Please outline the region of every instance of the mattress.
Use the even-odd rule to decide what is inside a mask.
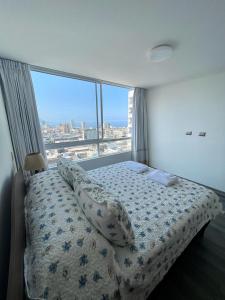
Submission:
[[[151,292],[167,272],[176,259],[182,252],[199,230],[210,220],[214,219],[216,215],[222,212],[222,207],[216,194],[202,186],[180,178],[179,183],[170,187],[165,187],[146,178],[146,173],[138,174],[127,167],[127,162],[124,162],[89,171],[88,174],[104,186],[106,190],[117,195],[130,216],[135,235],[135,243],[126,247],[114,246],[104,238],[86,218],[79,206],[70,187],[62,178],[56,170],[46,171],[32,177],[25,203],[27,238],[27,245],[25,255],[25,276],[28,296],[33,299],[82,299],[146,299]]]

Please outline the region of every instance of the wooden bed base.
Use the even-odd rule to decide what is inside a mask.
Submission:
[[[198,238],[199,236],[199,238],[203,237],[206,229],[210,222],[209,220],[201,229],[197,234],[195,237]]]
[[[26,194],[26,190],[23,175],[22,170],[19,170],[15,176],[13,182],[12,194],[11,203],[11,242],[10,257],[9,274],[8,281],[7,300],[25,300],[25,292],[24,269],[24,252],[26,243],[25,238],[26,238],[25,229],[24,204],[24,199]],[[207,222],[197,234],[196,237],[202,237],[204,234],[206,228],[210,222]]]

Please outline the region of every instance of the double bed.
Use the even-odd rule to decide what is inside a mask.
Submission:
[[[25,211],[26,235],[26,247],[24,255],[24,271],[27,296],[32,299],[49,299],[76,300],[97,299],[101,300],[116,299],[146,299],[161,280],[175,261],[199,231],[211,220],[222,212],[222,206],[216,194],[212,191],[198,184],[180,178],[178,183],[170,187],[166,187],[149,179],[147,175],[152,169],[144,173],[140,174],[128,168],[128,162],[124,162],[88,171],[88,175],[107,191],[113,194],[119,199],[129,216],[135,237],[133,244],[122,247],[115,245],[106,239],[86,217],[77,200],[71,187],[56,170],[49,170],[32,176],[24,203]]]

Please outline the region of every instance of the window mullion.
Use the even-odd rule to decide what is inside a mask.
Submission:
[[[95,84],[96,100],[96,114],[97,130],[97,142],[98,140],[97,145],[97,149],[98,157],[100,153],[99,152],[99,123],[98,108],[98,98],[97,85],[97,81]]]
[[[102,89],[102,85],[100,82],[100,102],[101,116],[101,125],[102,133],[101,138],[103,141],[104,137],[103,122],[103,104]]]
[[[121,138],[107,139],[103,140],[100,138],[99,140],[95,139],[87,140],[77,141],[71,142],[67,142],[53,143],[45,144],[45,148],[46,150],[62,148],[67,147],[72,147],[81,146],[85,145],[96,144],[104,142],[104,143],[109,142],[118,141],[129,140],[132,138],[128,137],[123,137],[125,138]]]

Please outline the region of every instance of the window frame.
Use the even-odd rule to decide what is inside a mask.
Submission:
[[[53,143],[44,144],[45,150],[58,149],[73,147],[92,144],[96,144],[97,148],[97,157],[103,157],[107,155],[100,154],[100,144],[110,142],[127,140],[131,140],[133,137],[128,137],[108,139],[104,139],[104,126],[103,128],[104,118],[103,111],[104,109],[103,104],[102,89],[102,85],[105,84],[122,88],[126,88],[131,90],[135,88],[132,86],[124,85],[102,80],[69,73],[63,71],[59,71],[42,67],[31,65],[30,67],[30,71],[44,73],[49,75],[53,75],[61,77],[64,77],[72,79],[86,81],[91,82],[95,84],[95,93],[96,111],[96,115],[97,135],[96,139],[89,139],[78,141],[67,142]],[[114,154],[107,154],[110,155],[116,155],[122,153],[131,152],[129,151],[121,151]],[[100,88],[99,97],[98,96],[98,83]],[[99,137],[99,129],[101,128],[101,137]],[[99,114],[99,106],[100,108],[100,117]],[[82,160],[87,160],[86,158]],[[101,127],[99,127],[100,123]]]

